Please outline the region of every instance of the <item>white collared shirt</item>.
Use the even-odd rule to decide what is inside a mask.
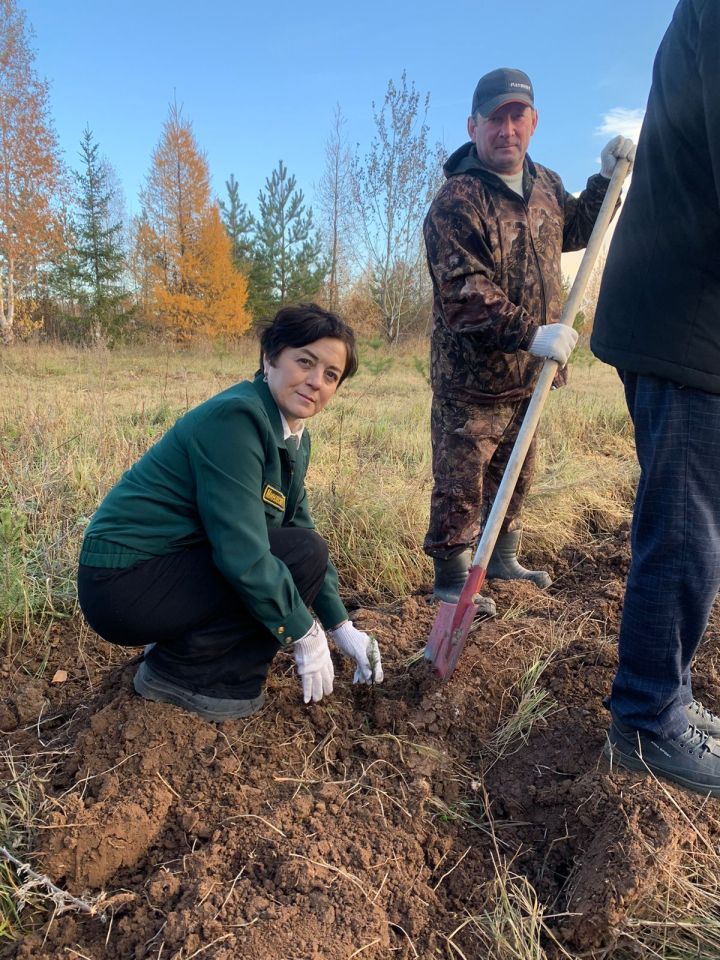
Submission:
[[[286,419],[280,410],[281,424],[282,422],[284,441],[293,438],[297,448],[299,448],[304,428],[304,421],[297,432],[292,432]]]

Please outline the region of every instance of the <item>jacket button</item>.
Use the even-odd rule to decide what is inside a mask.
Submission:
[[[282,635],[283,633],[284,635],[285,630],[284,626],[280,626],[277,630],[278,634]]]

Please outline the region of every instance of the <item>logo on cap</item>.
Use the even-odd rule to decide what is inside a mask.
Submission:
[[[504,104],[510,102],[520,102],[534,108],[534,94],[532,84],[528,76],[522,71],[510,68],[499,68],[481,77],[476,87],[473,95],[471,112],[473,116],[477,114],[487,117]]]

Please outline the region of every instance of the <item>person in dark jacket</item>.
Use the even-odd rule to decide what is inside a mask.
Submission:
[[[600,291],[591,346],[596,355],[619,370],[635,432],[636,448],[641,471],[632,525],[632,555],[619,637],[619,664],[609,703],[612,716],[606,752],[618,765],[652,772],[696,791],[720,794],[720,719],[693,697],[690,667],[720,585],[720,228],[720,4],[717,0],[681,0],[658,51],[632,181],[609,253]]]
[[[471,564],[472,550],[499,485],[544,358],[552,358],[564,366],[577,340],[577,332],[559,322],[562,305],[560,252],[583,248],[587,243],[618,157],[632,160],[634,145],[624,137],[616,137],[603,149],[601,172],[589,179],[585,190],[576,199],[565,190],[558,174],[532,162],[526,151],[537,124],[532,83],[524,72],[503,67],[482,77],[475,90],[467,129],[471,140],[452,154],[443,168],[447,179],[432,202],[423,228],[433,288],[433,322],[431,348],[433,475],[430,522],[423,549],[435,560],[434,596],[449,603],[457,602]],[[526,570],[517,560],[522,530],[521,507],[533,476],[534,444],[530,447],[489,566],[488,578],[529,579],[542,588],[551,583],[547,572]],[[484,597],[478,612],[494,614],[494,602]]]
[[[77,593],[88,624],[107,641],[125,646],[146,645],[145,657],[134,678],[135,690],[147,699],[175,704],[216,722],[254,714],[263,704],[263,685],[275,654],[283,647],[293,652],[306,704],[332,692],[334,675],[325,629],[338,648],[356,661],[355,683],[383,680],[378,643],[353,625],[338,594],[338,579],[325,542],[315,531],[303,486],[311,448],[305,421],[323,410],[343,380],[358,369],[354,332],[338,317],[312,303],[281,309],[261,335],[261,367],[253,380],[236,384],[187,413],[125,474],[105,498],[87,528],[80,555]]]

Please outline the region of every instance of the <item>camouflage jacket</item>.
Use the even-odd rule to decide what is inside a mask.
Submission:
[[[526,158],[523,179],[524,200],[495,175],[480,165],[472,142],[457,150],[445,164],[446,181],[432,202],[423,227],[433,289],[433,326],[431,342],[431,382],[435,395],[475,403],[506,402],[529,396],[543,361],[528,354],[526,347],[539,325],[559,320],[562,306],[560,253],[585,247],[610,181],[598,175],[589,178],[586,189],[576,198],[566,192],[558,175]]]

